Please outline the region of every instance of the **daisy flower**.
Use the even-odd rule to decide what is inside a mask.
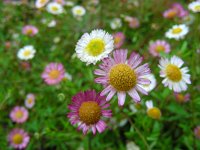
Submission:
[[[65,73],[63,80],[67,80],[71,81],[72,79],[72,75],[66,72]]]
[[[85,15],[86,11],[84,7],[82,6],[74,6],[72,9],[72,13],[74,17],[81,17]]]
[[[174,3],[171,8],[175,10],[177,10],[177,16],[180,18],[184,17],[188,15],[188,11],[184,9],[184,7],[179,3]]]
[[[169,53],[170,51],[170,47],[169,43],[165,42],[167,41],[161,40],[157,40],[157,41],[150,43],[149,50],[149,51],[152,55],[156,57],[156,56],[160,56],[160,52]]]
[[[23,27],[22,32],[24,34],[29,36],[33,36],[37,34],[38,32],[38,30],[35,26],[31,25],[27,25]]]
[[[27,132],[26,132],[22,129],[16,128],[14,129],[10,132],[8,136],[8,140],[11,146],[16,149],[21,149],[19,150],[24,149],[27,147],[27,146],[29,142],[30,138]]]
[[[175,97],[177,101],[177,102],[181,103],[188,102],[190,99],[190,94],[184,94],[186,95],[179,93],[174,93]]]
[[[123,44],[125,40],[125,34],[124,36],[123,32],[118,32],[114,34],[113,33],[114,41],[114,47],[116,48],[120,48]]]
[[[125,16],[125,18],[124,18],[126,22],[130,23],[129,24],[129,27],[134,29],[139,27],[140,26],[140,22],[139,22],[138,18],[135,17]]]
[[[51,63],[47,65],[43,73],[42,72],[42,77],[46,83],[50,85],[54,85],[60,83],[63,79],[65,75],[65,70],[62,64],[60,63]]]
[[[35,95],[31,93],[27,95],[25,101],[25,106],[28,108],[32,108],[34,106],[35,102]]]
[[[101,133],[106,129],[106,124],[103,118],[111,118],[112,114],[112,111],[108,109],[107,109],[110,105],[107,103],[106,102],[105,97],[101,96],[93,90],[89,90],[87,91],[78,93],[72,98],[72,102],[68,107],[70,111],[67,115],[72,125],[78,124],[78,130],[82,130],[85,135],[89,130],[92,130],[93,134],[97,134],[96,133],[97,130],[100,134]]]
[[[28,60],[33,58],[35,54],[36,51],[32,45],[28,45],[26,46],[25,46],[18,51],[17,55],[19,59],[24,60]]]
[[[103,30],[99,29],[95,30],[94,30],[89,34],[90,33],[85,33],[77,43],[75,50],[77,54],[77,57],[82,61],[87,63],[87,65],[92,63],[95,64],[96,64],[96,62],[108,56],[108,55],[114,48],[114,41],[112,36]]]
[[[65,0],[54,0],[54,2],[56,2],[62,5],[66,4],[65,3]]]
[[[172,38],[177,39],[175,40],[183,39],[188,32],[189,32],[189,28],[184,24],[179,24],[181,25],[175,25],[170,29],[167,31],[165,35],[166,37],[171,39]]]
[[[141,85],[150,84],[150,80],[147,79],[142,76],[150,74],[150,70],[147,63],[143,65],[139,66],[141,63],[143,59],[142,57],[134,52],[131,55],[129,59],[127,59],[127,55],[128,51],[126,50],[117,50],[113,52],[113,59],[111,56],[103,60],[101,65],[100,63],[99,68],[101,69],[95,69],[94,74],[101,76],[95,79],[95,83],[100,83],[106,87],[101,93],[102,96],[108,94],[106,100],[109,101],[117,92],[118,100],[118,105],[123,106],[125,101],[126,95],[127,92],[135,102],[140,102],[140,97],[137,91],[139,91],[147,96],[148,92],[144,89],[143,89]]]
[[[152,74],[147,74],[149,75],[144,75],[143,78],[150,80],[151,83],[149,84],[147,84],[142,85],[140,86],[148,92],[152,91],[155,87],[156,85],[156,80],[154,75]]]
[[[35,4],[36,8],[41,8],[45,6],[49,1],[50,0],[36,0]]]
[[[194,129],[194,133],[197,138],[200,139],[200,126],[198,126]]]
[[[184,17],[183,17],[182,21],[183,19],[183,21],[186,25],[190,25],[194,22],[195,18],[193,15],[190,14],[188,15]]]
[[[120,28],[122,26],[122,22],[120,18],[114,18],[110,23],[111,30],[112,29],[114,30]]]
[[[153,104],[152,100],[148,100],[150,101],[146,101],[146,104],[145,102],[147,109],[147,115],[152,118],[155,119],[160,119],[161,115],[161,112],[159,108],[153,106]]]
[[[17,123],[22,123],[26,122],[26,121],[28,118],[29,114],[26,108],[21,106],[15,106],[10,113],[10,116],[11,120]]]
[[[195,1],[191,2],[188,6],[188,9],[196,13],[199,12],[200,12],[200,1]]]
[[[48,4],[47,7],[47,11],[52,14],[56,15],[61,14],[63,13],[63,9],[62,5],[56,2],[52,2]]]
[[[168,85],[169,89],[170,89],[176,92],[179,92],[187,90],[187,84],[191,84],[190,77],[189,73],[188,75],[189,70],[188,67],[185,67],[181,68],[184,63],[179,57],[175,56],[171,57],[171,59],[163,58],[162,57],[159,63],[159,68],[161,69],[160,74],[160,76],[164,78],[164,80],[162,82],[166,88]]]

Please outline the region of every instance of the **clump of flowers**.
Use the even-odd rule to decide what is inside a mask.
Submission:
[[[195,13],[196,13],[200,12],[200,1],[195,1],[191,2],[188,6],[188,9],[194,12]]]
[[[27,95],[25,101],[25,106],[28,108],[32,108],[35,104],[35,95],[31,93]]]
[[[23,27],[22,32],[24,34],[29,36],[33,36],[37,34],[38,32],[38,31],[37,27],[36,27],[32,25],[27,25]]]
[[[179,3],[175,3],[173,4],[172,4],[171,8],[165,11],[163,14],[164,17],[167,18],[171,19],[172,18],[177,17],[181,18],[187,16],[188,15],[188,11],[184,9],[182,5]]]
[[[62,14],[63,13],[63,9],[62,5],[56,2],[52,2],[48,4],[47,7],[47,11],[52,14],[57,15]]]
[[[28,45],[26,46],[25,46],[18,51],[17,55],[19,59],[24,60],[28,60],[33,58],[36,52],[36,51],[32,45]]]
[[[72,12],[73,16],[79,18],[85,15],[86,11],[84,7],[82,6],[77,6],[79,5],[75,6],[72,8]]]
[[[92,130],[93,134],[96,134],[97,130],[100,134],[101,133],[106,129],[106,124],[103,120],[103,118],[111,118],[112,114],[111,110],[108,109],[109,105],[110,106],[106,101],[104,96],[100,96],[100,94],[95,92],[94,90],[89,90],[87,91],[78,93],[72,98],[72,102],[68,107],[70,111],[67,115],[72,125],[78,124],[78,130],[82,130],[85,135],[89,130]]]
[[[157,40],[157,41],[150,43],[149,50],[149,51],[152,55],[156,57],[156,56],[160,56],[160,54],[161,52],[168,53],[170,52],[170,44],[163,40]]]
[[[153,104],[152,100],[148,100],[150,101],[146,101],[146,104],[145,102],[147,109],[147,115],[152,118],[155,119],[160,119],[161,115],[161,112],[159,108],[153,106]]]
[[[140,97],[137,91],[139,91],[144,94],[146,95],[148,94],[146,90],[140,85],[143,85],[150,84],[150,80],[147,79],[142,76],[150,74],[150,70],[148,65],[147,63],[143,65],[139,66],[142,62],[143,58],[139,55],[134,52],[132,52],[129,59],[127,59],[127,55],[128,51],[126,50],[117,50],[113,52],[113,58],[110,56],[102,61],[102,64],[98,65],[100,69],[96,69],[93,73],[101,77],[95,78],[95,82],[103,85],[106,87],[101,93],[102,96],[108,94],[106,100],[109,101],[117,92],[118,100],[118,105],[123,106],[125,102],[126,94],[127,92],[135,102],[140,102]]]
[[[14,129],[10,132],[8,136],[8,140],[11,146],[16,149],[21,149],[19,150],[24,149],[27,147],[27,146],[29,142],[30,138],[27,132],[26,132],[22,129],[16,128]]]
[[[42,72],[42,77],[46,83],[50,85],[54,85],[60,83],[63,79],[65,75],[65,70],[62,64],[60,63],[51,63],[47,65],[43,73]]]
[[[177,102],[182,103],[188,102],[190,99],[190,94],[188,93],[184,95],[185,94],[179,93],[174,93],[175,97]]]
[[[182,39],[185,37],[185,36],[189,31],[188,25],[187,27],[185,24],[180,24],[182,25],[175,25],[170,29],[166,32],[165,36],[168,38],[172,39],[172,38],[177,40]]]
[[[77,54],[77,57],[82,61],[87,63],[87,65],[92,63],[95,64],[96,64],[97,61],[101,60],[106,57],[108,57],[109,53],[114,49],[114,41],[112,35],[108,34],[106,31],[99,29],[95,30],[94,30],[90,33],[85,33],[80,39],[77,43],[75,50]]]
[[[119,48],[122,46],[125,40],[125,36],[123,32],[118,32],[114,34],[113,33],[114,41],[114,47],[118,49]]]
[[[159,63],[159,67],[161,70],[159,75],[165,79],[161,82],[163,83],[165,87],[170,87],[168,88],[176,92],[179,92],[187,90],[187,84],[191,84],[190,77],[189,73],[188,75],[189,70],[188,67],[185,67],[181,68],[184,63],[184,61],[178,57],[176,56],[174,56],[169,59],[165,58],[161,58],[160,62]]]
[[[15,106],[10,113],[10,116],[11,120],[17,123],[22,123],[26,122],[26,121],[28,118],[29,114],[26,108],[22,106]]]

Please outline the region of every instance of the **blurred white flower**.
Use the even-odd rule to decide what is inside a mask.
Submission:
[[[36,8],[41,8],[45,6],[49,1],[50,0],[36,0],[35,4]]]
[[[36,51],[32,45],[28,45],[24,47],[19,50],[17,54],[18,58],[22,60],[28,60],[33,58],[35,54]]]
[[[196,18],[192,15],[190,14],[184,17],[183,18],[183,22],[187,25],[189,25],[193,23],[195,19]]]
[[[70,1],[66,1],[65,4],[67,6],[74,6],[74,2]]]
[[[140,149],[132,140],[131,142],[127,142],[126,146],[126,150],[140,150]]]
[[[68,72],[65,72],[64,78],[62,79],[71,81],[72,79],[71,73],[70,75]]]
[[[74,6],[72,9],[72,13],[74,17],[81,17],[85,15],[86,11],[84,7],[82,6]]]
[[[56,15],[64,13],[63,12],[63,8],[61,4],[54,2],[52,2],[48,4],[47,7],[47,11],[52,14]]]
[[[185,24],[181,24],[179,25],[175,25],[170,29],[167,31],[165,35],[166,37],[171,39],[172,38],[177,39],[175,40],[183,39],[185,36],[189,31],[188,25],[187,27]]]
[[[49,22],[47,26],[51,28],[51,27],[55,27],[56,26],[56,22],[57,21],[53,20]]]
[[[194,12],[196,12],[194,13],[200,12],[200,1],[195,1],[191,2],[188,6],[188,10],[189,9]]]
[[[61,37],[55,37],[53,41],[55,43],[59,43],[61,39],[59,38]]]
[[[114,30],[121,27],[122,26],[122,22],[120,18],[114,18],[110,23],[111,30],[112,29]]]

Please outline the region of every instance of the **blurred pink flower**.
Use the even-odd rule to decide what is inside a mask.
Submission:
[[[96,133],[97,130],[100,134],[101,133],[106,129],[106,124],[103,119],[104,118],[111,118],[112,114],[112,111],[108,109],[107,108],[111,105],[107,103],[104,96],[100,96],[100,94],[93,90],[88,90],[88,91],[77,93],[72,99],[72,105],[71,103],[68,107],[70,111],[67,115],[72,125],[78,124],[78,130],[82,130],[85,135],[88,131],[88,130],[92,130],[93,134],[97,134]]]
[[[10,132],[8,136],[8,140],[11,146],[16,149],[21,149],[19,150],[24,149],[27,147],[27,146],[29,142],[30,138],[27,132],[26,132],[22,129],[16,128],[14,129]]]
[[[138,19],[139,18],[127,16],[125,17],[125,21],[126,21],[129,23],[129,27],[132,28],[138,28],[140,25],[140,23]]]
[[[174,93],[175,97],[177,101],[177,102],[182,103],[188,102],[190,99],[190,94],[184,94],[186,95],[179,93]]]
[[[179,3],[173,3],[175,4],[171,4],[173,5],[167,10],[163,13],[163,15],[165,18],[169,18],[170,19],[176,17],[182,18],[188,15],[189,14],[188,11],[183,8],[183,6]]]
[[[54,0],[54,2],[56,2],[62,5],[66,4],[65,3],[65,0]]]
[[[123,32],[118,32],[114,34],[113,33],[114,41],[114,47],[116,48],[120,48],[123,44],[125,40],[125,34],[124,36]]]
[[[65,76],[65,70],[62,64],[60,63],[49,63],[51,64],[47,65],[43,73],[42,72],[42,77],[46,83],[50,85],[54,85],[60,83]]]
[[[194,133],[197,138],[200,139],[200,126],[198,126],[194,129]]]
[[[29,62],[23,61],[21,63],[20,61],[21,68],[28,71],[29,70],[31,69],[31,64]]]
[[[35,95],[31,93],[29,93],[26,97],[25,102],[25,106],[28,108],[32,108],[34,106],[35,102]]]
[[[160,56],[160,52],[169,53],[170,51],[170,47],[169,43],[165,42],[167,41],[162,40],[158,40],[150,44],[149,48],[149,52],[154,56]]]
[[[24,34],[29,36],[33,36],[37,34],[38,32],[38,31],[37,27],[36,27],[32,25],[27,25],[23,27],[22,32]]]
[[[11,120],[17,123],[22,123],[26,122],[26,121],[28,118],[29,114],[26,108],[22,106],[15,106],[10,113],[10,116]]]

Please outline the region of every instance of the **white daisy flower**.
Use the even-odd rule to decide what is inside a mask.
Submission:
[[[64,78],[62,79],[71,81],[72,79],[71,73],[70,75],[68,72],[65,72]]]
[[[35,4],[36,8],[41,8],[45,6],[49,1],[50,0],[36,0]]]
[[[52,2],[48,4],[47,7],[47,11],[52,14],[57,15],[63,13],[63,9],[62,5],[56,2]]]
[[[161,112],[159,108],[158,107],[154,107],[153,105],[153,101],[151,100],[149,100],[145,102],[145,104],[147,108],[147,115],[152,118],[155,119],[160,119],[161,115]]]
[[[114,30],[121,27],[122,26],[122,22],[120,18],[114,18],[110,23],[111,30],[112,29]]]
[[[177,39],[175,40],[183,39],[185,36],[189,31],[188,25],[187,27],[185,24],[181,24],[179,25],[175,25],[170,29],[167,31],[165,35],[166,37],[171,39],[172,38]]]
[[[162,57],[159,63],[159,66],[161,70],[160,72],[160,76],[164,78],[164,80],[162,82],[166,88],[168,86],[169,88],[175,92],[179,92],[187,90],[187,84],[191,84],[190,77],[189,73],[188,75],[189,70],[188,67],[185,67],[181,68],[184,63],[179,57],[175,56],[171,57],[171,59],[163,58]]]
[[[195,18],[194,15],[188,14],[190,15],[188,15],[184,17],[183,16],[183,21],[186,25],[190,25],[194,22]]]
[[[27,45],[29,46],[26,46],[20,49],[17,54],[18,58],[22,60],[28,60],[33,58],[35,54],[36,51],[32,45]]]
[[[56,20],[51,20],[48,24],[47,26],[51,28],[56,26],[56,22],[57,24]]]
[[[150,80],[152,82],[149,84],[142,85],[140,86],[148,92],[152,91],[155,87],[156,85],[156,80],[154,75],[152,74],[147,74],[149,75],[144,75],[143,78],[146,79]]]
[[[25,100],[25,106],[28,108],[32,108],[35,104],[35,95],[31,93],[29,94],[28,94]]]
[[[189,9],[194,12],[196,12],[194,13],[200,12],[200,1],[195,1],[191,2],[188,6],[188,10]]]
[[[97,61],[101,60],[106,57],[107,57],[110,52],[114,49],[114,41],[112,35],[109,34],[103,30],[99,29],[95,30],[94,30],[89,34],[90,33],[85,33],[77,43],[75,50],[77,54],[77,57],[82,61],[87,63],[87,65],[92,63],[95,64],[96,64]]]
[[[86,11],[84,7],[82,6],[74,6],[72,9],[72,13],[74,17],[81,17],[85,15]]]

